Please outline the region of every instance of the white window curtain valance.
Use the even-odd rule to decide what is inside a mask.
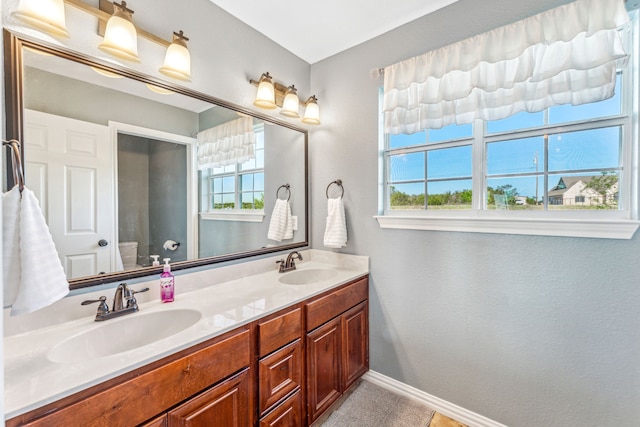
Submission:
[[[198,143],[197,154],[198,169],[202,169],[225,166],[230,164],[241,163],[251,159],[255,158],[255,135],[253,129],[253,119],[250,117],[243,117],[197,133],[197,139]]]
[[[523,20],[395,64],[384,68],[384,98],[383,103],[385,132],[393,134],[411,134],[428,128],[436,129],[452,124],[471,123],[474,119],[495,120],[504,118],[522,111],[537,112],[554,105],[569,104],[576,105],[604,100],[614,95],[616,70],[626,65],[627,57],[619,29],[629,21],[623,0],[579,0]]]

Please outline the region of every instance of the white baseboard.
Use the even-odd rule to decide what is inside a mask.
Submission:
[[[489,419],[483,416],[463,408],[394,379],[371,370],[364,374],[363,379],[387,389],[398,393],[419,401],[425,404],[440,413],[470,427],[507,427],[505,425]]]

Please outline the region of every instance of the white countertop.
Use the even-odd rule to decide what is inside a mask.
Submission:
[[[298,270],[315,268],[334,269],[338,272],[333,278],[306,285],[284,285],[277,280],[284,275],[278,273],[275,262],[280,256],[195,273],[176,275],[176,301],[163,305],[157,296],[157,281],[132,285],[136,289],[152,284],[152,289],[144,298],[138,298],[141,311],[103,322],[94,322],[96,305],[82,307],[81,317],[46,326],[10,335],[5,328],[4,348],[5,388],[5,418],[9,419],[170,355],[286,307],[345,283],[368,272],[368,257],[341,254],[313,250],[301,251],[305,260],[296,262]],[[125,328],[128,319],[148,313],[164,311],[169,315],[175,309],[196,309],[203,315],[198,322],[184,330],[161,340],[121,353],[88,360],[72,360],[62,363],[51,362],[46,355],[55,345],[70,337],[111,322],[120,322]],[[80,301],[96,297],[92,294],[69,296],[50,308],[52,318],[61,310],[54,306],[60,304],[76,311]],[[108,296],[108,303],[112,297],[113,289],[97,292]],[[246,276],[247,271],[254,273]]]

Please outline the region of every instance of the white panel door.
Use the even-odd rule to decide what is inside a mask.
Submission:
[[[24,122],[26,185],[34,191],[37,195],[68,278],[74,278],[114,271],[113,261],[115,237],[113,216],[114,212],[113,153],[109,136],[109,127],[26,109]]]

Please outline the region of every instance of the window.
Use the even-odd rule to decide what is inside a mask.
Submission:
[[[201,185],[207,190],[202,192],[203,196],[201,203],[201,216],[206,219],[245,221],[261,221],[264,217],[264,133],[263,124],[254,127],[255,139],[255,157],[245,162],[212,168],[202,172]]]
[[[410,135],[383,135],[381,143],[381,173],[382,195],[378,220],[382,227],[530,234],[629,238],[638,226],[636,210],[636,185],[632,180],[632,154],[635,146],[632,96],[638,86],[633,77],[633,55],[627,67],[617,75],[616,96],[603,101],[579,106],[566,105],[554,106],[538,113],[519,113],[503,120],[489,121],[476,120],[472,125],[451,125],[438,130],[427,130]],[[621,224],[620,233],[610,228]]]

